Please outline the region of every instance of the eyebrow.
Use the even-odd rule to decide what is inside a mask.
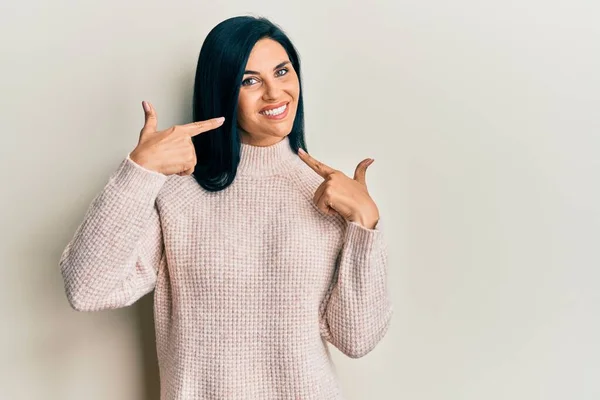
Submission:
[[[273,68],[273,72],[274,71],[284,66],[291,62],[288,60],[283,62],[282,62]],[[260,75],[260,72],[249,70],[247,70],[243,73],[246,74],[253,74]]]

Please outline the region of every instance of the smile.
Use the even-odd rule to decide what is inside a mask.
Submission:
[[[289,103],[284,104],[284,105],[277,108],[259,112],[259,114],[260,114],[270,119],[280,119],[286,116],[287,114]]]

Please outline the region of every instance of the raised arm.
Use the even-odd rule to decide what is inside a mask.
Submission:
[[[101,192],[96,196],[72,239],[63,251],[59,262],[68,300],[74,309],[85,311],[117,308],[130,305],[154,288],[158,272],[165,261],[161,224],[156,202],[160,190],[170,175],[191,175],[196,164],[196,154],[192,138],[221,126],[225,118],[218,118],[174,126],[158,132],[156,111],[150,103],[144,101],[145,123],[141,130],[138,144],[122,163]]]
[[[382,231],[377,226],[373,229],[368,229],[354,222],[348,222],[346,232],[344,245],[339,255],[335,279],[328,294],[322,303],[320,325],[322,336],[349,357],[358,358],[367,354],[377,345],[387,332],[393,312],[392,305],[387,286],[387,248]]]
[[[345,354],[353,358],[361,357],[370,352],[386,333],[391,319],[392,307],[387,287],[387,251],[380,223],[378,208],[368,192],[366,181],[366,171],[375,159],[367,158],[359,163],[352,178],[313,157],[299,148],[298,155],[307,165],[323,179],[315,191],[313,199],[318,209],[325,214],[342,216],[346,223],[344,242],[337,261],[337,268],[333,283],[320,307],[320,328],[322,336]]]
[[[159,215],[155,204],[158,193],[168,178],[166,175],[145,169],[132,161],[128,156],[120,165],[103,189],[95,198],[89,207],[83,220],[63,252],[59,262],[68,301],[74,309],[81,311],[92,311],[118,308],[130,305],[154,288],[158,270],[164,261],[164,249]]]

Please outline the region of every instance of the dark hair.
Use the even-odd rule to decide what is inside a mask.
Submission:
[[[239,93],[246,65],[251,51],[258,40],[268,38],[275,40],[284,48],[298,76],[300,84],[300,92],[296,114],[292,129],[288,136],[291,148],[296,152],[301,148],[305,149],[303,100],[299,57],[295,48],[282,29],[264,17],[238,16],[226,20],[220,23],[209,32],[201,48],[196,71],[193,100],[193,120],[198,121],[224,116],[226,121],[217,129],[197,135],[193,139],[197,160],[193,176],[203,188],[209,191],[220,191],[229,186],[234,180],[239,163],[241,146],[237,126],[237,113]]]

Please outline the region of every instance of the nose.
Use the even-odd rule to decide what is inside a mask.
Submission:
[[[263,96],[263,100],[268,101],[272,101],[278,99],[282,91],[281,87],[280,86],[276,80],[266,81],[265,83],[265,90]]]

